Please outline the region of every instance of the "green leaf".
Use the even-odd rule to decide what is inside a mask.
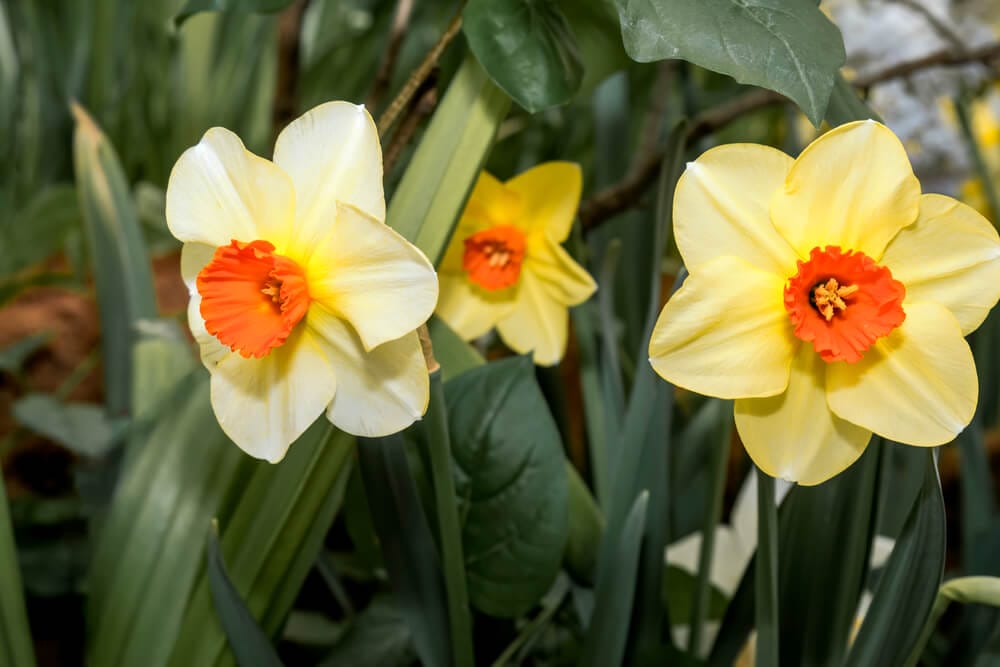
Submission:
[[[622,664],[628,635],[644,531],[649,494],[644,489],[637,497],[626,517],[610,560],[610,566],[599,571],[595,594],[594,610],[584,642],[581,664],[585,667],[599,667]]]
[[[731,76],[741,83],[755,85],[777,91],[794,101],[817,127],[824,117],[838,71],[845,61],[844,44],[839,31],[811,0],[625,0],[616,0],[626,51],[636,61],[647,62],[671,58],[687,60],[699,66]]]
[[[696,598],[699,594],[699,576],[678,567],[669,565],[665,567],[662,579],[660,596],[663,604],[669,608],[672,618],[683,619],[690,618],[694,610]],[[720,620],[724,614],[728,600],[725,594],[709,583],[707,599],[705,603],[705,620]]]
[[[11,524],[8,503],[2,474],[0,474],[0,660],[1,664],[31,667],[35,664],[33,647],[24,599],[21,577],[18,566],[18,557]]]
[[[564,567],[577,579],[590,584],[594,581],[597,556],[604,527],[604,520],[595,500],[579,474],[570,462],[566,461],[565,465],[568,483],[569,532],[564,557]]]
[[[434,355],[441,367],[443,379],[446,381],[470,369],[484,364],[485,360],[477,351],[464,341],[440,317],[432,316],[428,323],[428,329],[432,340]]]
[[[852,645],[845,664],[860,667],[903,664],[919,641],[925,622],[931,614],[943,572],[945,556],[945,508],[933,450],[918,449],[915,453],[925,460],[922,486],[884,570],[869,609]]]
[[[198,13],[207,11],[220,12],[271,13],[280,11],[291,4],[293,0],[189,0],[174,18],[174,25],[179,26],[190,17]]]
[[[381,545],[384,560],[400,610],[410,629],[416,651],[422,662],[428,665],[451,665],[451,657],[447,601],[438,552],[411,473],[405,450],[406,445],[402,436],[398,434],[381,439],[360,439],[358,449],[360,468],[372,517]]]
[[[475,607],[493,616],[516,617],[533,607],[549,589],[559,570],[568,535],[568,488],[560,434],[535,380],[533,364],[527,356],[498,361],[472,370],[446,383],[445,392],[455,462],[456,492],[459,496],[470,601]]]
[[[510,98],[492,83],[487,74],[474,58],[468,56],[458,70],[433,116],[391,200],[387,214],[387,223],[422,250],[435,265],[440,259],[494,140],[497,131],[509,108]]]
[[[35,195],[24,208],[16,213],[12,222],[0,229],[0,274],[9,275],[31,266],[52,256],[63,247],[70,232],[80,226],[80,207],[75,187],[66,183],[47,187]]]
[[[825,114],[825,118],[831,125],[835,126],[856,120],[872,119],[881,121],[880,116],[868,106],[866,102],[862,100],[857,91],[839,72],[836,76],[828,107]]]
[[[586,2],[575,0],[556,0],[556,4],[562,11],[576,40],[583,65],[584,75],[580,87],[580,94],[586,94],[611,74],[624,68],[629,61],[623,45],[615,7],[612,0],[590,0]]]
[[[964,604],[975,604],[988,605],[996,608],[1000,606],[1000,577],[971,576],[953,579],[941,585],[931,613],[924,626],[923,631],[907,662],[907,667],[915,667],[918,663],[929,638],[939,620],[952,601]],[[984,662],[985,655],[980,655],[980,660],[976,664]]]
[[[755,664],[766,665],[778,665],[780,644],[778,582],[780,567],[778,547],[778,521],[775,500],[774,479],[759,469],[754,469],[757,476],[758,537],[755,574],[755,625],[757,632],[755,651]]]
[[[12,407],[13,416],[23,426],[81,455],[96,458],[108,452],[124,433],[127,422],[122,419],[110,419],[100,404],[66,403],[51,395],[36,393],[30,393],[17,400]]]
[[[779,533],[780,649],[780,663],[790,665],[821,665],[838,664],[842,661],[855,620],[858,602],[867,576],[870,550],[875,530],[876,489],[881,449],[878,442],[872,442],[858,461],[845,471],[825,483],[810,487],[798,486],[792,489],[784,503]],[[815,576],[818,571],[826,574],[821,577]]]
[[[404,618],[388,596],[377,594],[366,609],[358,615],[320,664],[321,667],[410,667],[416,659],[410,630]]]
[[[101,345],[104,374],[105,406],[112,417],[127,415],[130,410],[131,385],[132,379],[131,359],[135,322],[140,319],[157,317],[157,308],[149,261],[126,179],[114,149],[85,110],[75,103],[70,106],[76,121],[74,137],[74,160],[77,189],[83,214],[85,235],[95,280],[102,332]]]
[[[44,332],[38,334],[27,336],[12,343],[0,351],[0,370],[9,373],[17,373],[30,356],[43,347],[52,337],[50,333]]]
[[[568,102],[579,88],[583,77],[583,68],[575,37],[558,5],[544,0],[470,0],[463,11],[463,29],[471,50],[496,84],[528,111],[533,113]]]
[[[275,667],[283,665],[274,648],[230,580],[219,542],[217,525],[213,520],[207,541],[207,565],[210,588],[216,611],[238,664],[245,667]]]

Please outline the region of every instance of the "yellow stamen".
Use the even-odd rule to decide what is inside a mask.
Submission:
[[[848,304],[843,300],[853,295],[859,290],[858,285],[841,286],[835,278],[830,278],[824,283],[818,284],[813,291],[813,302],[816,308],[827,321],[831,321],[837,310],[842,311],[846,310]]]

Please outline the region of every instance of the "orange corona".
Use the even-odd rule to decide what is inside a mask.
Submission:
[[[525,235],[519,228],[509,225],[501,225],[475,233],[464,240],[463,268],[473,283],[487,290],[493,291],[505,289],[518,283],[525,254]]]
[[[304,272],[295,262],[274,252],[275,248],[271,243],[261,240],[244,243],[234,240],[229,245],[218,248],[213,258],[197,276],[197,288],[202,300],[200,310],[207,331],[242,356],[260,358],[284,343],[308,309],[310,300]]]
[[[851,363],[857,362],[874,342],[901,325],[906,317],[902,305],[906,290],[903,284],[893,278],[888,268],[879,265],[862,252],[844,251],[839,246],[827,246],[823,249],[813,247],[808,261],[797,261],[798,271],[788,282],[784,290],[784,303],[798,338],[812,343],[817,353],[827,362],[844,361]]]

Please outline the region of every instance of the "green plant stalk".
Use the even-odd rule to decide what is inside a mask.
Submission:
[[[6,493],[2,475],[0,475],[0,660],[3,664],[30,667],[35,664],[32,644],[23,593]]]
[[[699,554],[698,575],[691,609],[689,642],[687,649],[690,654],[695,655],[701,642],[703,627],[707,613],[711,582],[710,575],[714,552],[715,532],[721,518],[725,489],[727,457],[732,431],[732,422],[728,408],[724,413],[724,422],[721,435],[710,461],[710,469],[713,474],[710,501],[704,518],[701,547]]]
[[[1000,213],[1000,199],[978,142],[973,132],[967,99],[959,97],[952,100],[962,134],[965,141],[994,218],[992,222],[995,226],[1000,224],[996,218]]]
[[[441,373],[439,369],[430,374],[430,404],[425,418],[427,434],[425,443],[434,492],[437,523],[447,599],[451,641],[454,664],[458,667],[473,667],[474,661],[469,605],[460,525],[453,478],[451,446]]]
[[[758,540],[755,579],[756,590],[755,601],[755,613],[757,634],[755,664],[770,667],[777,667],[779,663],[778,594],[778,577],[777,508],[775,504],[774,479],[757,468]]]

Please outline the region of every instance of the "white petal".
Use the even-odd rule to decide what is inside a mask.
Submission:
[[[330,315],[321,308],[311,308],[306,319],[307,326],[322,337],[329,357],[337,375],[337,392],[327,412],[328,419],[340,429],[354,435],[368,437],[384,436],[401,431],[420,418],[426,411],[429,398],[429,376],[416,332],[411,332],[396,340],[388,342],[366,352],[359,338],[346,322]]]
[[[433,312],[438,296],[438,283],[433,267],[421,251],[388,226],[352,206],[340,204],[333,229],[312,256],[308,271],[309,292],[311,297],[331,312],[349,321],[368,350],[388,341],[396,339],[424,324]]]
[[[234,442],[250,455],[273,462],[281,460],[289,447],[323,412],[329,404],[336,390],[334,371],[328,359],[321,341],[304,327],[299,326],[286,343],[261,359],[245,358],[235,353],[228,356],[211,370],[211,401],[221,427]]]
[[[166,217],[171,233],[181,241],[202,243],[215,247],[229,244],[231,240],[250,241],[264,238],[279,247],[284,240],[284,231],[290,229],[295,204],[291,181],[285,173],[270,162],[247,151],[238,137],[224,128],[213,128],[207,131],[199,143],[182,154],[171,172],[166,193]]]
[[[296,261],[304,260],[320,240],[324,237],[336,218],[338,202],[353,205],[380,221],[385,221],[385,210],[381,148],[375,123],[363,106],[337,101],[319,105],[292,122],[280,134],[275,145],[274,162],[290,175],[294,184],[297,203],[295,246],[290,252]]]

